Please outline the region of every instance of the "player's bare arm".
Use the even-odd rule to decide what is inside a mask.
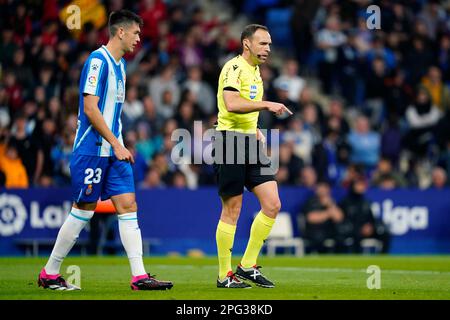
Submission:
[[[130,152],[124,147],[120,144],[118,140],[111,131],[106,124],[102,115],[98,107],[99,97],[92,95],[84,95],[84,111],[87,117],[94,128],[98,131],[100,135],[110,143],[113,149],[115,156],[120,160],[129,161],[134,164],[134,159]]]
[[[267,110],[272,112],[280,116],[284,111],[292,115],[292,113],[284,104],[268,101],[252,101],[245,99],[241,97],[239,91],[224,90],[223,95],[224,102],[228,112],[241,113],[248,113],[258,111]]]

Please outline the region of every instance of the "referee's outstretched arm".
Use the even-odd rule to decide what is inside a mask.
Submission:
[[[228,112],[241,113],[248,113],[257,111],[266,110],[270,111],[278,115],[282,114],[284,111],[292,115],[292,113],[284,104],[268,101],[251,101],[241,97],[239,91],[233,91],[225,89],[223,93],[223,97],[226,108]]]

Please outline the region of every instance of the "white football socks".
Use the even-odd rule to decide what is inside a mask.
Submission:
[[[132,276],[139,276],[147,274],[144,267],[142,256],[143,256],[143,248],[140,227],[139,229],[137,218],[137,212],[132,212],[118,215],[119,232],[121,240],[130,262]]]
[[[70,251],[76,242],[80,233],[92,217],[94,215],[94,211],[90,211],[72,208],[71,211],[66,220],[60,229],[53,249],[49,259],[44,268],[45,268],[46,273],[52,275],[59,274],[61,265],[64,259]]]

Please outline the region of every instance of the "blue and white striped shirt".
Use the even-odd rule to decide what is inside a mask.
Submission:
[[[110,144],[95,130],[84,112],[84,94],[91,94],[99,97],[98,106],[108,127],[123,146],[121,115],[123,104],[125,100],[125,86],[126,76],[125,72],[126,64],[123,57],[119,62],[115,61],[113,57],[106,47],[103,46],[92,52],[86,61],[82,70],[79,85],[79,103],[78,126],[73,148],[74,152],[85,155],[95,155],[103,157],[113,156],[113,151]]]

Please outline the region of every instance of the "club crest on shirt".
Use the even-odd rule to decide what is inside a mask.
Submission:
[[[120,78],[117,85],[117,101],[123,103],[125,99],[125,93],[123,81]]]
[[[250,97],[251,99],[255,99],[255,98],[257,94],[257,86],[256,84],[252,84],[250,87]]]
[[[93,184],[89,184],[85,191],[85,193],[87,196],[91,194],[93,190],[92,185]]]

